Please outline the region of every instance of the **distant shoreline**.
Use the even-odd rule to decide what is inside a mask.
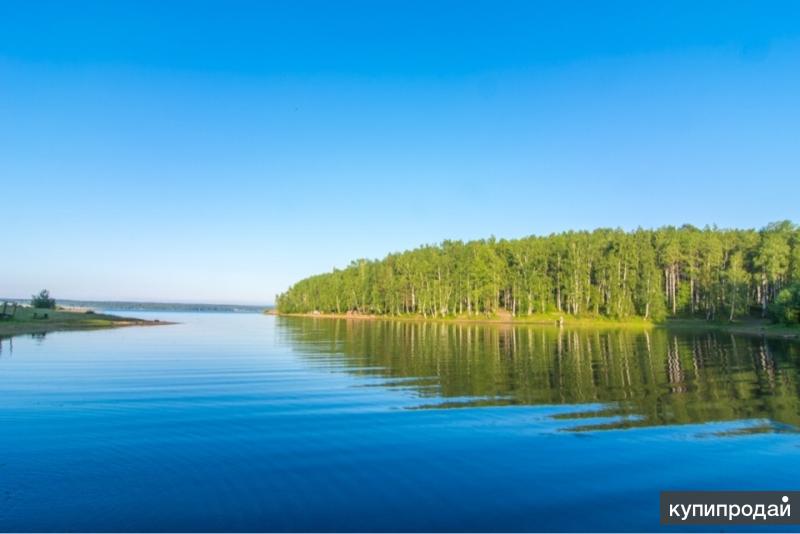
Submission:
[[[141,301],[116,301],[65,299],[58,299],[59,307],[101,310],[108,310],[126,312],[209,312],[232,313],[261,313],[266,309],[270,309],[271,305],[230,304],[210,303],[153,302]],[[28,304],[31,299],[17,298],[0,298],[0,303],[5,302],[23,304]]]
[[[177,324],[173,322],[157,320],[148,320],[93,312],[89,310],[85,311],[63,309],[38,309],[27,307],[18,307],[16,313],[13,318],[0,320],[0,337],[9,337],[23,335],[35,335],[61,331],[72,331],[91,330],[137,326],[156,326]]]
[[[664,322],[655,322],[642,319],[620,320],[586,317],[573,317],[565,315],[563,319],[563,327],[639,328],[643,329],[658,328],[672,330],[718,331],[732,334],[763,337],[773,339],[800,340],[800,328],[771,323],[765,320],[753,320],[728,323],[709,322],[702,319],[670,319]],[[324,313],[281,313],[271,309],[267,314],[286,317],[364,321],[392,321],[505,326],[544,326],[559,327],[560,315],[551,314],[521,318],[508,315],[499,317],[446,317],[396,316],[352,313],[348,314]]]

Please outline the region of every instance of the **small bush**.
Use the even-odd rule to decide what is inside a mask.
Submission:
[[[56,303],[55,299],[51,298],[48,290],[44,289],[37,295],[33,295],[31,299],[31,304],[34,308],[49,309],[53,309],[56,307]]]
[[[776,299],[775,303],[770,306],[770,314],[775,321],[787,324],[800,324],[800,284],[796,283],[780,291]]]

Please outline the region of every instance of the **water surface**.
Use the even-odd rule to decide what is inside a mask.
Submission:
[[[279,318],[257,315],[161,313],[158,318],[181,321],[180,325],[20,337],[0,342],[0,531],[436,531],[658,530],[658,492],[671,489],[797,489],[800,472],[800,347],[796,344],[715,333],[674,333],[661,330],[593,330]]]

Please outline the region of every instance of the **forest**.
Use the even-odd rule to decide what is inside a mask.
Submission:
[[[771,317],[784,322],[797,322],[800,303],[800,227],[786,220],[759,229],[721,229],[716,227],[668,226],[656,229],[575,231],[516,239],[489,239],[470,241],[449,241],[387,256],[380,260],[359,259],[345,268],[303,279],[275,298],[279,313],[347,313],[441,317],[507,314],[515,317],[554,312],[576,316],[596,316],[620,319],[636,317],[657,321],[670,317],[698,317],[710,320],[750,316]]]

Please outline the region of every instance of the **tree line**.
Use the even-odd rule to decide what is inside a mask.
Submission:
[[[505,314],[524,316],[554,312],[570,315],[593,315],[620,319],[638,317],[655,320],[678,316],[732,319],[746,315],[773,316],[797,320],[797,310],[788,309],[800,294],[800,227],[788,221],[774,222],[762,229],[722,229],[715,227],[669,226],[656,229],[575,231],[510,240],[493,238],[466,242],[450,241],[389,255],[381,260],[358,259],[345,268],[306,278],[276,297],[276,308],[283,313],[349,313],[435,317]]]

